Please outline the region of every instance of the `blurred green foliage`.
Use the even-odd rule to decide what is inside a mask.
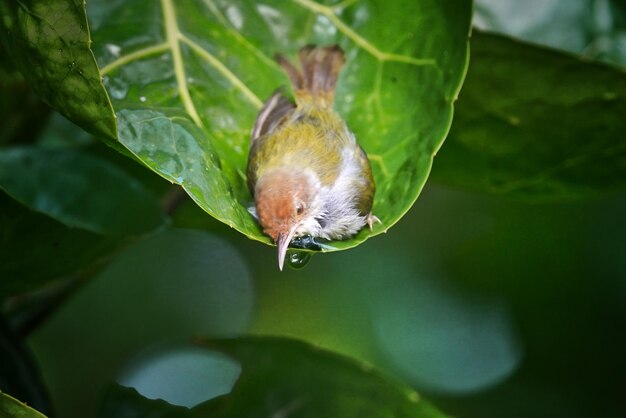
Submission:
[[[624,71],[601,63],[591,63],[581,58],[527,44],[501,36],[474,31],[471,63],[463,90],[459,98],[455,122],[446,141],[446,151],[442,152],[433,171],[433,179],[449,185],[476,191],[496,194],[513,199],[555,201],[597,196],[624,189],[626,185],[626,141],[622,141],[624,124],[623,117],[626,112],[626,78]]]
[[[41,93],[48,88],[18,74],[6,59],[0,66],[0,189],[0,244],[0,294],[2,298],[0,389],[19,400],[0,394],[0,416],[41,417],[20,400],[50,416],[77,417],[283,416],[380,416],[535,417],[616,417],[626,415],[622,400],[626,370],[626,216],[623,96],[624,70],[481,32],[472,38],[473,58],[450,135],[435,160],[433,180],[396,228],[350,251],[314,256],[305,269],[277,272],[274,250],[251,240],[212,218],[182,191],[139,163],[105,146],[37,100],[27,86]],[[626,63],[622,42],[626,21],[623,7],[618,1],[562,0],[524,2],[483,0],[477,3],[475,24],[617,65]],[[144,30],[160,5],[144,3],[150,12],[124,17],[110,12],[129,8],[117,2],[90,11],[95,40],[116,35],[116,22],[128,22],[122,30],[146,32],[139,49],[163,34]],[[18,15],[36,37],[45,37],[48,19],[36,13]],[[72,7],[54,12],[85,37],[86,28]],[[71,84],[78,92],[100,79],[94,66],[83,82],[70,65]],[[49,62],[20,50],[18,62],[42,62],[41,70],[66,63],[61,55]],[[205,2],[218,8],[231,23],[242,17],[226,1]],[[14,24],[16,5],[1,3],[3,26]],[[314,32],[332,35],[333,24],[319,14]],[[63,50],[83,51],[90,46],[72,34]],[[117,52],[103,40],[93,45],[100,55]],[[77,201],[58,213],[47,209],[73,198]],[[65,115],[89,113],[89,107],[73,106]],[[38,164],[27,165],[14,155],[33,155]],[[147,79],[145,88],[155,93],[164,87]],[[136,102],[156,96],[127,91]],[[522,179],[532,179],[522,188],[506,187]],[[393,35],[393,24],[373,28]],[[355,13],[354,23],[372,19]],[[220,107],[206,106],[208,111],[225,113]],[[258,81],[267,93],[275,87]]]

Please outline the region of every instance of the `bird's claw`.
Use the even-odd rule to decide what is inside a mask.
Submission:
[[[378,223],[382,224],[382,223],[378,217],[374,215],[370,212],[367,216],[366,222],[369,227],[370,231],[372,231],[374,223]]]

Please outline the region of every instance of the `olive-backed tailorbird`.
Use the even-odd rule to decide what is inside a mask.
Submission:
[[[378,220],[371,212],[375,190],[375,185],[368,158],[343,120],[333,109],[335,87],[339,73],[345,61],[343,52],[339,46],[322,47],[308,46],[299,50],[300,70],[279,54],[276,59],[290,79],[295,94],[295,104],[279,90],[265,102],[256,119],[251,135],[251,145],[247,169],[248,186],[255,199],[254,212],[265,234],[273,239],[278,248],[278,265],[282,270],[288,246],[294,237],[307,235],[330,240],[339,240],[351,237],[364,227]]]

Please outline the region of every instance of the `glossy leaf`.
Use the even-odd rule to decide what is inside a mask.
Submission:
[[[248,337],[236,339],[199,342],[201,346],[224,353],[240,362],[242,369],[241,375],[230,394],[195,408],[219,418],[236,417],[275,416],[283,413],[295,417],[362,417],[365,413],[369,418],[388,417],[435,418],[444,416],[409,387],[391,380],[379,374],[370,366],[296,340],[271,337]]]
[[[116,126],[114,116],[108,96],[102,85],[99,71],[90,48],[90,40],[83,0],[48,1],[44,0],[24,0],[0,2],[1,23],[4,27],[0,32],[0,38],[10,56],[36,93],[61,113],[119,150],[123,149],[116,140]]]
[[[99,17],[93,20],[94,49],[118,118],[120,141],[141,160],[164,177],[183,186],[197,203],[210,214],[252,238],[268,242],[247,210],[253,201],[245,184],[245,171],[250,129],[263,100],[288,80],[271,58],[277,52],[292,56],[302,45],[339,43],[346,51],[347,63],[339,82],[336,106],[371,157],[378,188],[373,210],[383,222],[372,232],[365,230],[352,240],[335,244],[336,248],[349,247],[392,226],[411,206],[426,180],[434,154],[443,141],[452,116],[452,104],[459,90],[467,62],[467,37],[471,5],[469,1],[442,2],[427,0],[416,2],[400,1],[382,4],[374,1],[350,2],[334,7],[308,0],[256,2],[248,1],[164,1],[93,5]]]
[[[388,229],[410,208],[427,179],[433,156],[443,141],[451,121],[453,104],[463,79],[468,59],[467,39],[471,10],[471,0],[442,1],[428,0],[381,3],[371,0],[339,3],[335,6],[307,0],[258,2],[211,0],[111,2],[102,0],[88,3],[94,50],[118,120],[118,139],[140,160],[163,177],[182,186],[205,211],[253,239],[269,243],[247,209],[253,202],[244,180],[250,129],[263,100],[279,87],[289,83],[271,57],[276,53],[294,55],[298,48],[310,43],[323,44],[339,43],[347,52],[347,63],[338,86],[336,106],[370,156],[378,188],[373,210],[382,221],[372,232],[364,230],[352,240],[336,243],[335,248],[347,248]],[[31,1],[33,7],[70,8],[74,20],[60,23],[81,27],[76,9],[76,0]],[[18,27],[13,20],[32,24],[30,9],[25,6],[10,7],[9,27]],[[37,37],[23,42],[40,55],[62,47]],[[32,76],[52,85],[57,84],[61,66],[53,68],[54,78],[37,73]],[[23,38],[10,35],[11,46]],[[90,123],[74,116],[73,120],[86,126]],[[56,62],[70,63],[54,54]],[[96,117],[109,121],[103,111]],[[87,52],[81,51],[81,60],[87,60]],[[30,72],[27,65],[20,65],[22,71]],[[50,95],[46,89],[39,89],[42,95]],[[99,91],[92,100],[99,103]],[[79,43],[84,44],[84,30]]]
[[[432,178],[450,185],[521,199],[555,199],[588,197],[626,188],[626,143],[623,136],[626,131],[626,75],[625,71],[495,35],[475,32],[472,38],[472,61],[462,93],[459,98],[456,118],[445,146],[438,155]]]
[[[67,225],[102,234],[130,234],[150,231],[161,225],[165,219],[157,198],[135,179],[106,160],[71,150],[51,150],[36,148],[13,148],[0,151],[0,188],[28,207],[45,214]]]
[[[45,418],[45,416],[39,412],[32,408],[9,395],[5,393],[0,392],[0,416],[4,418]]]

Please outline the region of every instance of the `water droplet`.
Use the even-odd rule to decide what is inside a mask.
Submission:
[[[226,16],[232,25],[238,30],[240,30],[243,26],[243,21],[244,21],[242,12],[235,6],[230,5],[226,10]]]
[[[318,15],[313,28],[314,32],[319,35],[331,37],[335,36],[337,31],[336,27],[332,23],[328,17],[322,15]]]
[[[109,53],[115,57],[119,57],[120,56],[121,48],[120,46],[113,44],[109,43],[105,45],[105,47]]]
[[[115,77],[108,80],[105,80],[107,89],[112,98],[122,100],[120,99],[124,99],[128,91],[129,87],[125,81],[119,77]]]
[[[287,255],[287,262],[292,268],[297,269],[301,269],[307,265],[311,258],[311,252],[294,251],[290,251]]]

